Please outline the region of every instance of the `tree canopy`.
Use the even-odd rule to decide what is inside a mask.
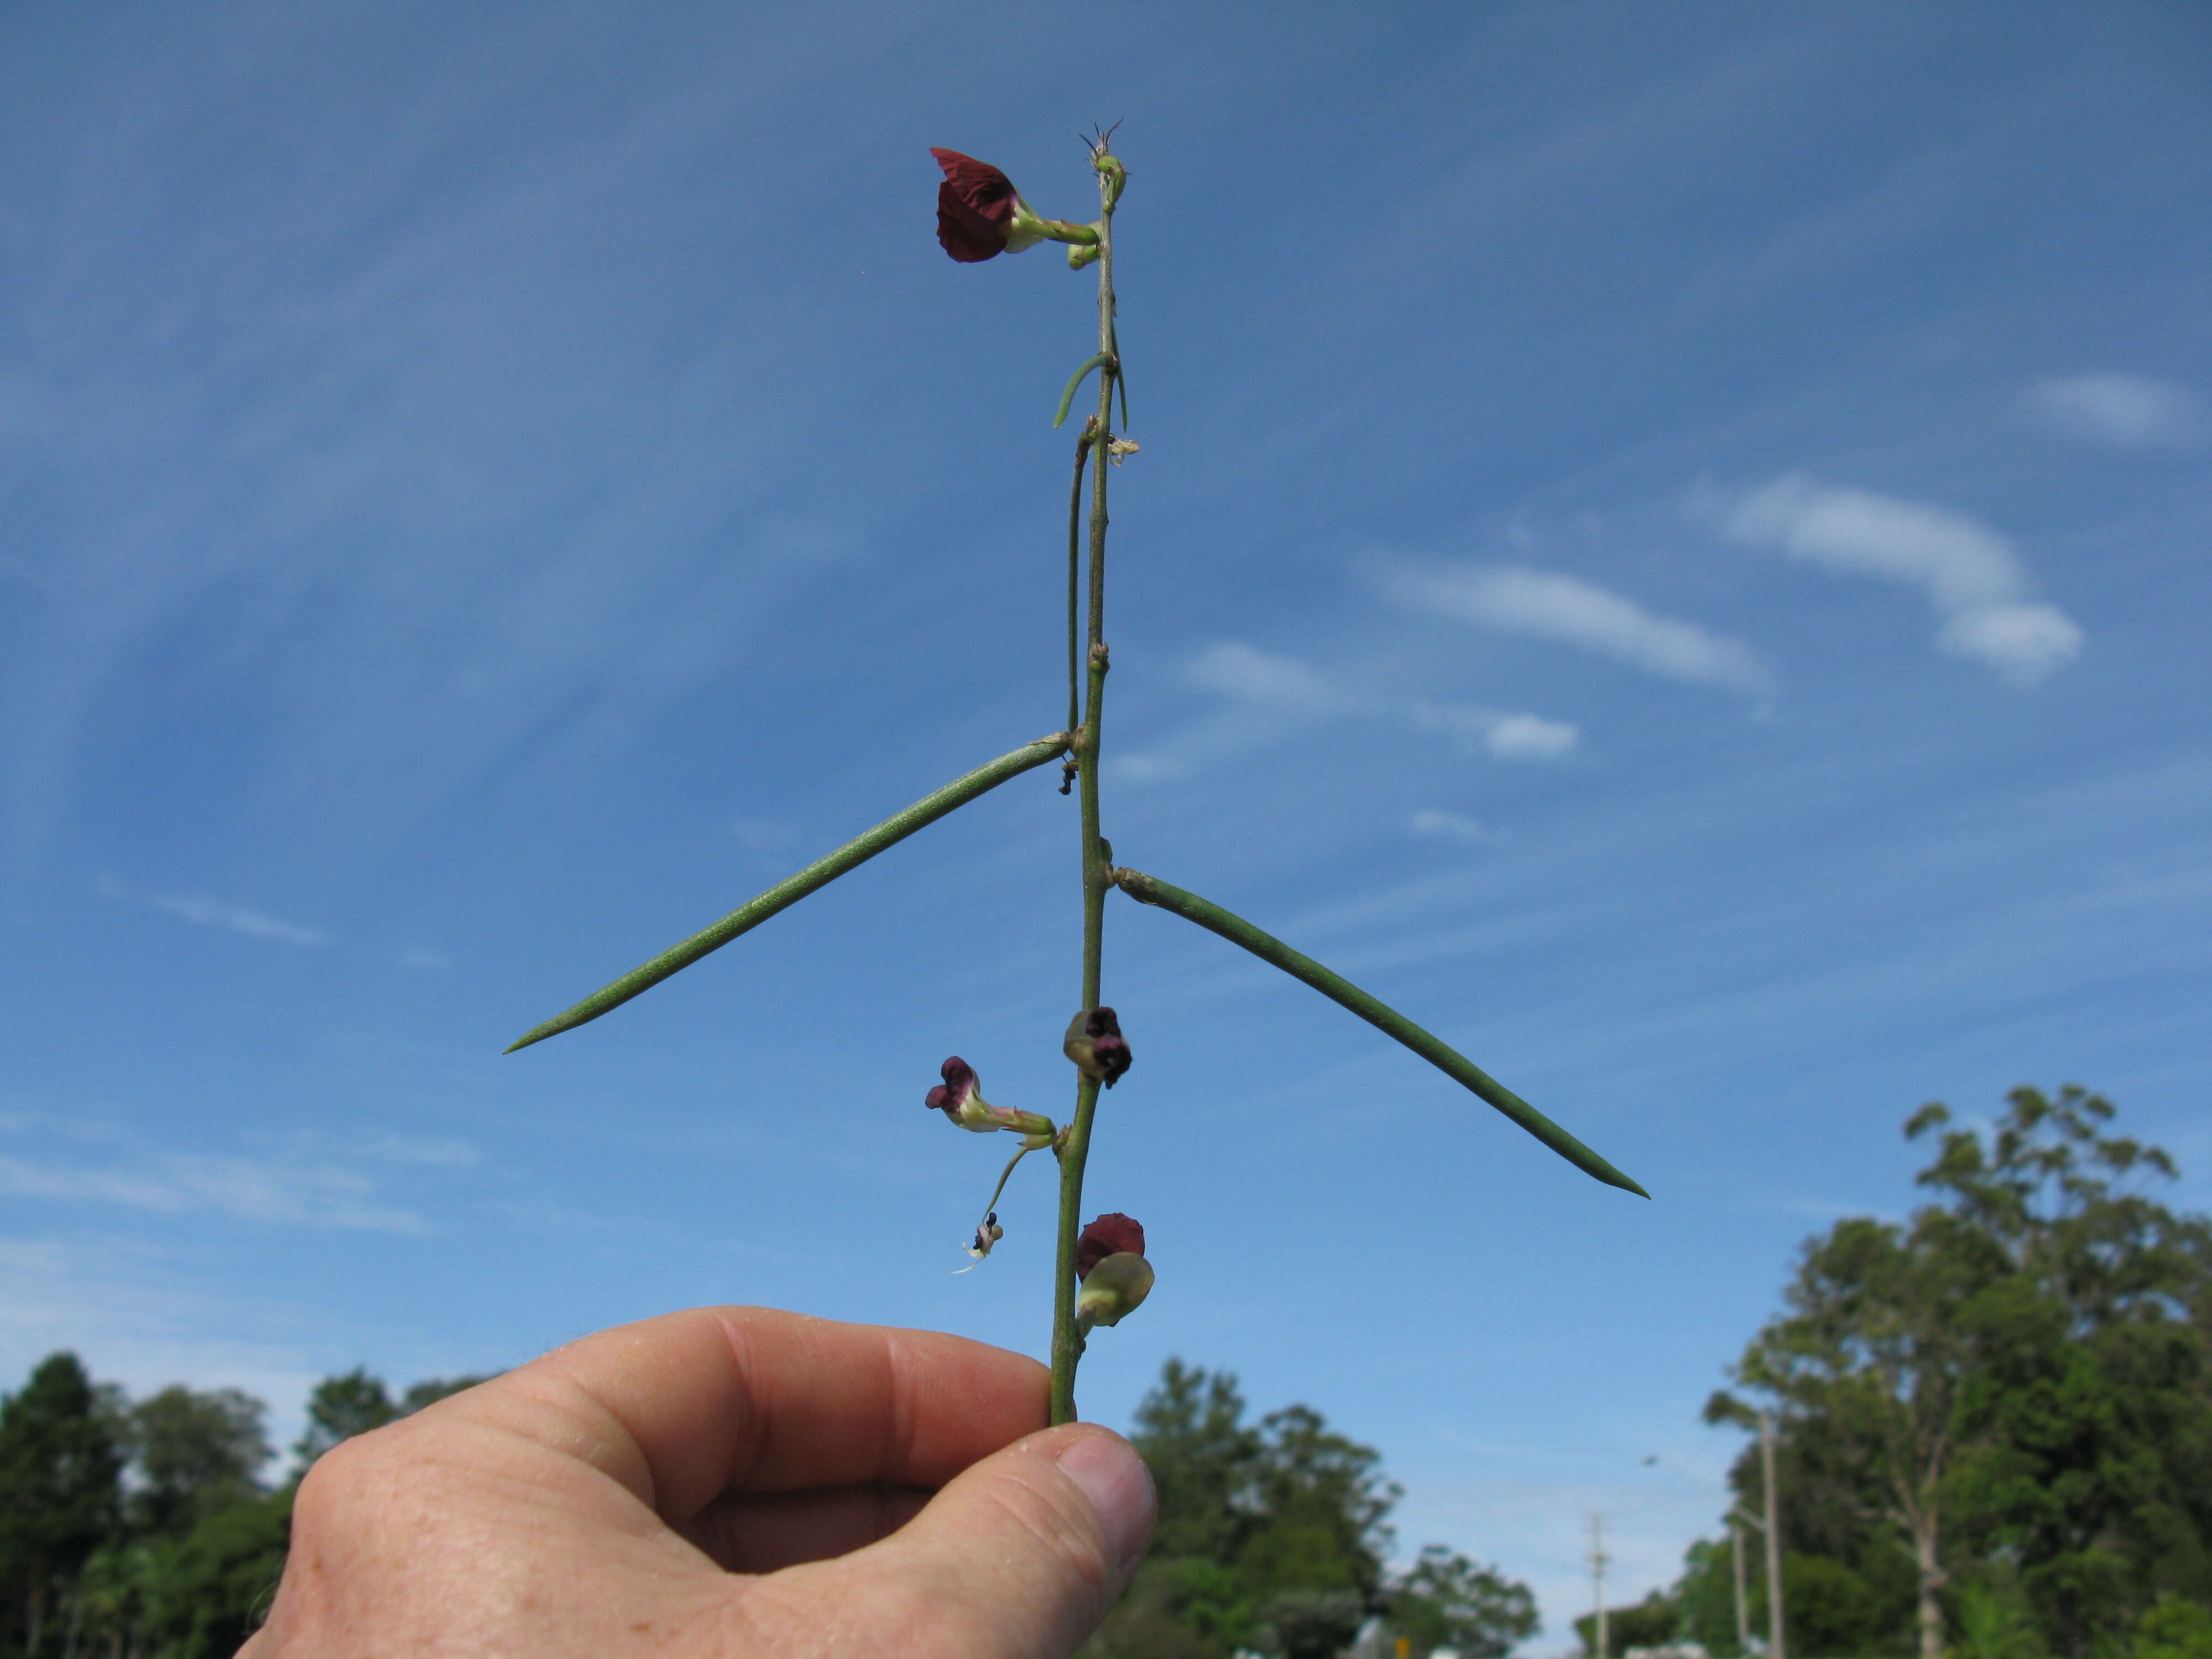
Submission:
[[[171,1384],[133,1403],[118,1387],[94,1383],[75,1355],[58,1352],[40,1364],[18,1393],[0,1401],[0,1659],[50,1659],[76,1652],[159,1656],[161,1659],[227,1659],[258,1625],[274,1590],[288,1547],[293,1488],[307,1465],[337,1442],[405,1414],[481,1378],[433,1379],[414,1384],[395,1404],[380,1382],[361,1370],[324,1380],[310,1399],[310,1427],[290,1477],[273,1487],[264,1477],[270,1455],[263,1402],[236,1389],[201,1391]]]
[[[1393,1538],[1386,1520],[1400,1490],[1382,1474],[1377,1452],[1334,1431],[1318,1410],[1296,1404],[1249,1424],[1237,1377],[1170,1360],[1136,1412],[1132,1437],[1152,1469],[1160,1513],[1151,1555],[1131,1592],[1085,1651],[1097,1659],[1222,1659],[1240,1648],[1297,1659],[1333,1659],[1371,1616],[1382,1616],[1422,1654],[1446,1642],[1480,1659],[1498,1659],[1538,1625],[1529,1589],[1437,1545],[1425,1549],[1411,1569],[1394,1579],[1385,1567]]]
[[[1737,1383],[1777,1409],[1784,1609],[1796,1656],[1917,1652],[1929,1659],[1957,1647],[1994,1659],[2103,1655],[2128,1642],[2161,1607],[2212,1603],[2212,1230],[2203,1216],[2174,1213],[2146,1188],[2176,1174],[2166,1153],[2110,1131],[2112,1103],[2076,1086],[2052,1097],[2023,1086],[1993,1127],[1960,1127],[1942,1105],[1926,1106],[1906,1121],[1907,1138],[1936,1144],[1917,1183],[1934,1198],[1901,1222],[1848,1218],[1806,1243],[1780,1313],[1753,1338],[1733,1371]],[[1714,1558],[1694,1554],[1677,1596],[1711,1638]],[[1755,1511],[1761,1478],[1748,1452],[1732,1477]],[[1708,1417],[1731,1416],[1736,1402],[1717,1395]]]

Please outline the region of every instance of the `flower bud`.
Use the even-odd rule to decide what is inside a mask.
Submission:
[[[1084,1229],[1078,1239],[1075,1257],[1075,1271],[1079,1280],[1086,1280],[1094,1267],[1110,1255],[1119,1253],[1141,1255],[1145,1249],[1145,1233],[1140,1223],[1121,1212],[1107,1212],[1097,1217]]]
[[[1144,1302],[1154,1282],[1154,1271],[1142,1255],[1122,1251],[1105,1256],[1097,1263],[1087,1276],[1077,1299],[1077,1316],[1079,1328],[1112,1327]]]
[[[1103,1006],[1079,1012],[1069,1024],[1064,1040],[1064,1052],[1085,1075],[1100,1080],[1109,1089],[1128,1070],[1132,1061],[1131,1051],[1121,1031],[1114,1008]]]
[[[927,1109],[943,1111],[955,1124],[976,1133],[989,1133],[1002,1129],[1012,1129],[1041,1146],[1048,1144],[1057,1130],[1049,1118],[1012,1108],[993,1107],[981,1097],[978,1073],[957,1055],[949,1057],[940,1068],[944,1082],[928,1091],[925,1101]]]

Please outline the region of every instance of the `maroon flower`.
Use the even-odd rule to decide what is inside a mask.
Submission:
[[[1034,1147],[1048,1144],[1057,1131],[1049,1119],[1018,1109],[991,1106],[980,1094],[980,1079],[974,1069],[957,1055],[949,1057],[939,1068],[945,1083],[928,1090],[924,1103],[928,1109],[941,1110],[955,1125],[980,1133],[1012,1129]]]
[[[1079,1279],[1086,1279],[1096,1265],[1109,1255],[1126,1253],[1141,1255],[1145,1249],[1145,1235],[1141,1224],[1124,1213],[1110,1212],[1101,1215],[1085,1227],[1079,1238],[1076,1251],[1076,1271]]]
[[[957,151],[933,147],[931,152],[946,175],[939,192],[938,239],[947,253],[957,262],[981,262],[1007,250],[1013,222],[1022,204],[1013,185],[999,168]]]
[[[1133,1058],[1128,1044],[1121,1034],[1114,1008],[1103,1006],[1079,1012],[1070,1024],[1064,1040],[1064,1051],[1085,1075],[1100,1079],[1109,1090],[1129,1068]]]
[[[927,1091],[925,1104],[927,1109],[942,1110],[957,1125],[963,1122],[962,1109],[976,1097],[980,1082],[975,1071],[957,1055],[948,1058],[940,1067],[944,1083]]]

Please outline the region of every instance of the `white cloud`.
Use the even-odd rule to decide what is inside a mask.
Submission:
[[[1324,674],[1295,658],[1267,653],[1238,641],[1221,641],[1204,647],[1186,668],[1186,684],[1239,702],[1288,714],[1320,718],[1364,711],[1370,704],[1342,690]]]
[[[403,966],[415,970],[441,972],[450,969],[451,959],[443,952],[422,947],[410,947],[401,953],[400,960]]]
[[[2030,408],[2055,428],[2079,440],[2115,447],[2133,448],[2184,443],[2203,436],[2211,427],[2203,400],[2187,388],[2166,382],[2117,373],[2046,378],[2032,385],[2027,395]]]
[[[1576,747],[1579,733],[1574,726],[1530,714],[1422,701],[1407,706],[1346,686],[1328,673],[1295,657],[1266,652],[1240,641],[1218,641],[1198,651],[1183,670],[1184,684],[1221,698],[1224,706],[1156,749],[1117,756],[1109,763],[1115,775],[1133,782],[1156,781],[1188,775],[1205,762],[1253,748],[1308,726],[1346,718],[1380,719],[1448,736],[1461,751],[1508,761],[1556,759]]]
[[[1750,646],[1687,621],[1655,615],[1626,597],[1572,576],[1513,566],[1399,566],[1385,572],[1382,588],[1389,597],[1408,611],[1567,643],[1614,658],[1663,678],[1722,687],[1760,698],[1771,695],[1777,680],[1773,672]]]
[[[161,1214],[210,1212],[251,1222],[414,1234],[432,1231],[422,1216],[372,1202],[373,1182],[357,1174],[331,1167],[280,1165],[234,1158],[216,1158],[167,1153],[131,1167],[93,1167],[0,1156],[0,1191],[25,1197],[106,1204]]]
[[[425,1217],[382,1200],[379,1180],[363,1164],[459,1168],[475,1165],[478,1154],[467,1142],[450,1138],[409,1137],[369,1127],[342,1139],[304,1133],[273,1145],[265,1155],[246,1156],[172,1150],[150,1145],[126,1129],[77,1116],[33,1112],[0,1117],[0,1132],[44,1146],[0,1156],[0,1192],[33,1199],[110,1206],[160,1215],[211,1213],[268,1224],[421,1235],[433,1231]]]
[[[1488,833],[1478,821],[1458,813],[1438,809],[1427,809],[1414,812],[1409,823],[1410,832],[1418,838],[1449,842],[1465,845],[1476,844],[1488,838]]]
[[[1479,749],[1496,758],[1510,760],[1548,760],[1559,758],[1577,746],[1579,733],[1577,726],[1528,714],[1508,713],[1476,706],[1432,702],[1425,699],[1413,706],[1410,716],[1416,727],[1451,736],[1464,752]]]
[[[1821,486],[1802,474],[1790,474],[1741,497],[1725,516],[1726,533],[1742,544],[1776,548],[1795,560],[1838,574],[1870,576],[1919,589],[1943,622],[1936,639],[1940,650],[1977,661],[2018,685],[2037,682],[2078,656],[2083,636],[2078,625],[2057,606],[2029,600],[2027,573],[2008,538],[1969,516],[1941,507],[1860,490]]]
[[[100,896],[131,900],[198,925],[221,928],[251,938],[309,947],[324,947],[335,942],[337,935],[245,907],[231,904],[206,896],[140,893],[112,878],[103,878],[95,885]]]

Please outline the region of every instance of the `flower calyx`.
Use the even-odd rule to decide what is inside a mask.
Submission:
[[[978,263],[1005,252],[1019,252],[1045,240],[1095,247],[1099,235],[1094,228],[1042,218],[1031,210],[1000,169],[957,151],[932,146],[931,153],[945,175],[938,197],[938,240],[949,256],[959,263]]]
[[[924,1102],[927,1109],[942,1111],[956,1125],[979,1133],[1008,1129],[1023,1135],[1025,1147],[1039,1148],[1052,1143],[1057,1129],[1050,1119],[1017,1109],[991,1106],[981,1095],[979,1076],[964,1060],[957,1055],[947,1058],[940,1069],[944,1082],[928,1091]]]
[[[1076,1310],[1079,1329],[1083,1334],[1097,1326],[1111,1327],[1144,1302],[1154,1283],[1154,1271],[1144,1255],[1144,1233],[1140,1224],[1123,1213],[1103,1214],[1085,1227],[1078,1242],[1075,1263],[1080,1285]]]
[[[1113,1008],[1103,1006],[1079,1011],[1069,1024],[1063,1042],[1064,1052],[1085,1075],[1110,1089],[1130,1067],[1133,1057]]]

